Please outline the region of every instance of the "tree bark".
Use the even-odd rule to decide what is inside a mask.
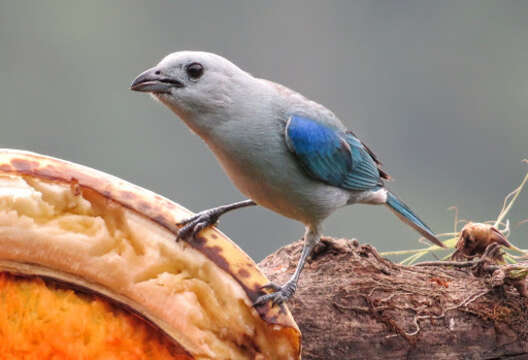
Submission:
[[[289,301],[288,305],[302,332],[303,338],[303,359],[372,359],[528,359],[528,302],[513,285],[490,273],[484,272],[480,274],[469,268],[456,268],[441,266],[400,266],[380,257],[374,248],[350,240],[325,238],[316,250],[314,256],[307,264],[301,276],[295,296]],[[284,283],[293,273],[303,245],[300,241],[282,248],[262,261],[259,265],[269,278],[276,283]]]

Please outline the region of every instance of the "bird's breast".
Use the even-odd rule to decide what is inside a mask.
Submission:
[[[307,176],[297,163],[293,155],[288,150],[284,141],[283,132],[280,126],[272,127],[257,126],[249,124],[244,128],[231,128],[221,129],[215,133],[206,141],[218,159],[226,173],[238,189],[244,194],[262,206],[288,217],[307,223],[317,222],[327,217],[333,210],[346,204],[350,196],[347,191],[315,181]]]

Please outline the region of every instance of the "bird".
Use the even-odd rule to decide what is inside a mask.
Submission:
[[[167,55],[155,66],[139,74],[130,85],[130,90],[149,93],[167,107],[207,144],[232,182],[249,199],[202,211],[180,222],[178,239],[193,237],[203,229],[216,224],[220,216],[235,209],[258,205],[303,224],[305,228],[303,248],[294,273],[288,281],[281,286],[272,282],[263,286],[253,306],[262,306],[271,301],[271,306],[282,304],[294,295],[301,272],[308,257],[320,239],[324,220],[337,209],[352,204],[385,205],[401,219],[438,247],[445,247],[429,227],[398,197],[386,187],[385,183],[390,177],[373,151],[342,123],[336,115],[325,107],[280,84],[253,76],[222,56],[202,51],[179,51]]]

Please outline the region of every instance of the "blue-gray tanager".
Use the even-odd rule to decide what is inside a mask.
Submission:
[[[254,77],[221,56],[205,52],[183,51],[168,55],[157,65],[139,75],[132,83],[131,90],[149,92],[172,110],[194,132],[204,140],[216,156],[226,173],[240,191],[251,199],[201,212],[181,223],[179,238],[193,236],[202,229],[215,223],[222,214],[234,209],[258,204],[289,218],[302,222],[306,227],[303,250],[294,274],[282,287],[272,283],[264,287],[273,291],[258,298],[255,305],[263,304],[271,300],[273,304],[280,304],[294,294],[299,276],[307,257],[320,239],[322,222],[335,210],[343,206],[357,203],[370,204],[385,204],[400,218],[436,245],[443,246],[428,226],[423,222],[397,197],[385,188],[383,180],[390,179],[375,154],[351,132],[342,123],[330,110],[277,83]]]

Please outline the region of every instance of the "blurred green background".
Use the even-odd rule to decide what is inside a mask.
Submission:
[[[48,1],[0,0],[0,146],[32,150],[101,169],[164,195],[195,211],[244,198],[231,184],[208,149],[171,113],[144,94],[129,92],[131,79],[170,52],[185,49],[215,51],[255,75],[282,83],[329,107],[377,153],[395,180],[389,185],[437,232],[452,231],[453,214],[446,209],[457,205],[461,217],[479,221],[495,218],[505,195],[517,186],[528,167],[520,162],[528,156],[528,1],[436,0],[327,1]],[[383,207],[357,206],[340,209],[325,224],[326,235],[354,237],[384,250],[416,248],[418,235]],[[303,226],[263,209],[240,210],[223,218],[220,227],[257,261],[277,248],[301,237]],[[514,224],[528,217],[528,192],[522,194],[510,217]],[[512,242],[527,246],[528,225],[513,228]]]

